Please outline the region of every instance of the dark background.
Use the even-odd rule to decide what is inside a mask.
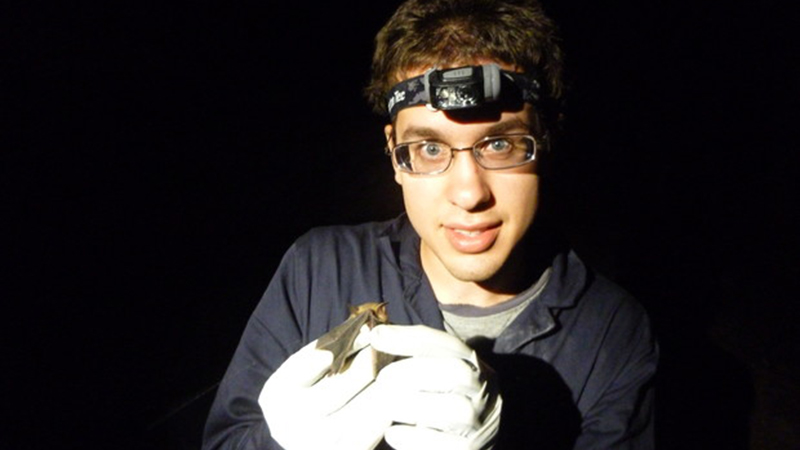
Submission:
[[[30,1],[23,7],[3,6],[0,89],[2,144],[3,273],[4,415],[0,446],[11,449],[198,448],[205,413],[246,321],[282,255],[295,238],[313,226],[391,218],[403,209],[382,145],[382,119],[373,115],[360,94],[368,76],[373,37],[398,2],[363,1],[319,8],[306,2],[236,4],[133,2],[116,5]],[[569,100],[567,135],[556,152],[553,198],[570,237],[587,260],[637,295],[652,313],[664,354],[659,383],[658,437],[663,449],[791,449],[800,447],[800,409],[798,321],[798,191],[796,130],[800,72],[792,14],[778,1],[662,2],[549,0],[545,5],[561,26],[574,87]]]

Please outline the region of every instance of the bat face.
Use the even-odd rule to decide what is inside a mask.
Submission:
[[[342,373],[348,368],[350,359],[362,348],[354,348],[354,344],[363,326],[367,325],[371,330],[375,325],[389,323],[385,302],[372,302],[350,307],[351,315],[347,320],[319,338],[317,342],[316,348],[331,351],[334,356],[330,374]],[[374,369],[375,374],[394,357],[370,350],[375,352],[376,362]]]
[[[361,314],[366,314],[370,317],[368,320],[375,323],[368,323],[370,329],[379,324],[384,324],[388,323],[388,313],[386,310],[386,302],[371,302],[367,303],[364,303],[360,305],[350,307],[350,313],[351,311],[350,319]]]

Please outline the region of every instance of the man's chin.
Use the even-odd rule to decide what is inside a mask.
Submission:
[[[444,264],[451,275],[456,279],[463,282],[483,283],[491,280],[497,273],[499,269],[499,265],[487,260],[487,255],[470,255],[460,258],[463,261],[456,261]]]

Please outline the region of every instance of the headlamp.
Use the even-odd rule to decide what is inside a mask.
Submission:
[[[534,77],[518,73],[501,70],[497,64],[487,64],[478,66],[467,66],[449,69],[430,69],[422,75],[400,82],[391,89],[388,96],[388,110],[391,117],[395,117],[398,111],[403,108],[425,104],[431,109],[448,111],[472,108],[496,101],[503,96],[510,96],[527,103],[533,103],[539,99],[540,84]]]

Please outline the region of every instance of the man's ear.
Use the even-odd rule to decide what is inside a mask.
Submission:
[[[387,148],[391,148],[394,146],[393,133],[393,126],[392,124],[388,124],[384,126],[384,131],[385,139],[387,144]]]
[[[384,132],[386,141],[387,149],[393,148],[395,144],[394,139],[394,130],[392,124],[387,124],[384,128]],[[392,166],[394,170],[395,176],[395,181],[400,185],[402,185],[401,174],[396,165],[392,157]]]

